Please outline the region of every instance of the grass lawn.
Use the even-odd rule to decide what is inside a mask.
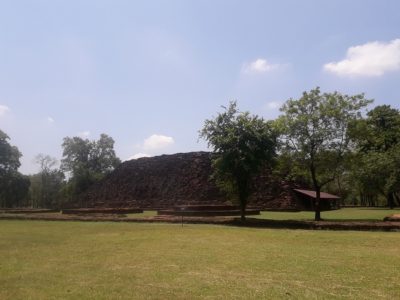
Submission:
[[[12,221],[0,220],[0,299],[223,299],[400,299],[400,233],[394,232],[312,231],[294,230],[277,230],[201,225],[153,224],[97,222],[72,222]]]
[[[394,214],[400,214],[400,209],[392,209],[392,210],[384,208],[344,208],[337,210],[329,211],[325,211],[321,212],[321,216],[324,220],[329,221],[341,221],[345,220],[362,221],[383,221],[383,218],[389,215]],[[314,220],[314,212],[310,211],[292,212],[277,212],[263,211],[260,216],[253,216],[257,218],[279,220]]]
[[[321,215],[324,220],[331,221],[341,221],[345,220],[362,221],[382,221],[384,217],[393,214],[400,214],[400,209],[394,209],[392,210],[384,208],[372,208],[343,208],[339,210],[329,211],[325,211],[321,212]],[[260,215],[250,216],[248,217],[255,218],[265,219],[280,220],[314,220],[314,212],[310,211],[292,212],[263,211]],[[127,214],[127,218],[135,218],[152,217],[157,215],[157,211],[145,211],[140,214]]]

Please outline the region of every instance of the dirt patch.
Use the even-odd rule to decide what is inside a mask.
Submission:
[[[400,222],[400,214],[394,214],[389,216],[388,216],[384,218],[384,221],[396,222]]]

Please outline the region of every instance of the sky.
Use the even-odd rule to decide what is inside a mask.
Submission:
[[[232,100],[237,100],[240,109],[272,120],[279,115],[279,107],[290,98],[298,99],[303,92],[319,86],[323,92],[338,91],[345,94],[365,93],[366,98],[375,100],[373,105],[387,104],[400,109],[400,1],[337,0],[325,1],[302,1],[166,0],[153,1],[93,0],[0,0],[0,129],[9,135],[11,144],[17,146],[22,154],[20,172],[31,175],[40,169],[33,159],[40,153],[62,159],[62,138],[76,136],[97,140],[102,132],[114,138],[117,156],[124,160],[141,157],[180,152],[207,150],[207,144],[197,138],[206,118],[211,118]]]

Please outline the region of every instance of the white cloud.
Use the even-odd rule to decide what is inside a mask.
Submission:
[[[163,153],[165,153],[165,149],[174,144],[175,142],[173,138],[168,136],[157,134],[153,134],[147,138],[141,143],[135,145],[134,147],[138,153],[134,154],[134,155],[129,157],[128,160],[141,158],[142,157],[149,157]]]
[[[245,73],[263,73],[277,69],[280,65],[278,64],[270,64],[267,60],[262,58],[259,58],[249,63],[244,63],[242,67],[242,72]]]
[[[143,147],[144,150],[157,150],[162,149],[174,144],[174,139],[171,137],[166,136],[162,135],[154,134],[144,140]]]
[[[375,41],[361,45],[350,47],[347,51],[345,59],[337,62],[331,62],[324,65],[325,70],[340,76],[346,76],[355,77],[359,76],[372,77],[382,76],[385,72],[400,70],[400,39],[395,39],[387,43]]]
[[[5,114],[9,111],[10,111],[9,107],[5,105],[0,105],[0,116],[6,115]]]
[[[132,156],[127,159],[129,160],[136,159],[144,157],[151,157],[151,155],[144,153],[137,153]]]
[[[282,103],[278,101],[269,101],[271,102],[268,102],[265,104],[265,108],[268,109],[279,109],[282,105]]]
[[[90,136],[90,131],[81,131],[83,132],[79,132],[78,135],[79,136],[82,138],[86,138]]]
[[[50,116],[48,117],[47,118],[48,123],[53,123],[56,121],[51,117]]]

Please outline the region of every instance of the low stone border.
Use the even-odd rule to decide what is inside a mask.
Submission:
[[[241,213],[240,210],[217,210],[213,211],[201,210],[197,211],[193,210],[181,210],[183,211],[175,210],[160,210],[156,213],[160,216],[170,216],[203,217],[224,216],[240,216]],[[253,209],[250,209],[246,210],[246,215],[260,215],[260,210]]]
[[[27,208],[1,208],[0,211],[0,215],[1,213],[16,214],[21,214],[42,213],[46,213],[59,212],[59,210],[52,209],[48,209],[32,208],[33,209]]]
[[[64,209],[60,212],[63,214],[119,214],[138,213],[143,213],[143,209],[135,208],[80,208],[78,209]]]
[[[31,220],[54,221],[78,221],[101,222],[121,222],[144,223],[175,223],[196,224],[207,224],[224,225],[245,227],[266,228],[295,229],[318,230],[344,230],[367,231],[400,231],[400,222],[387,222],[379,221],[375,222],[367,221],[359,221],[355,222],[345,221],[341,222],[323,221],[272,220],[251,218],[247,218],[246,222],[242,223],[239,218],[225,217],[181,217],[163,216],[136,218],[124,218],[120,216],[116,216],[64,215],[46,215],[32,214],[22,215],[0,214],[0,220]]]

